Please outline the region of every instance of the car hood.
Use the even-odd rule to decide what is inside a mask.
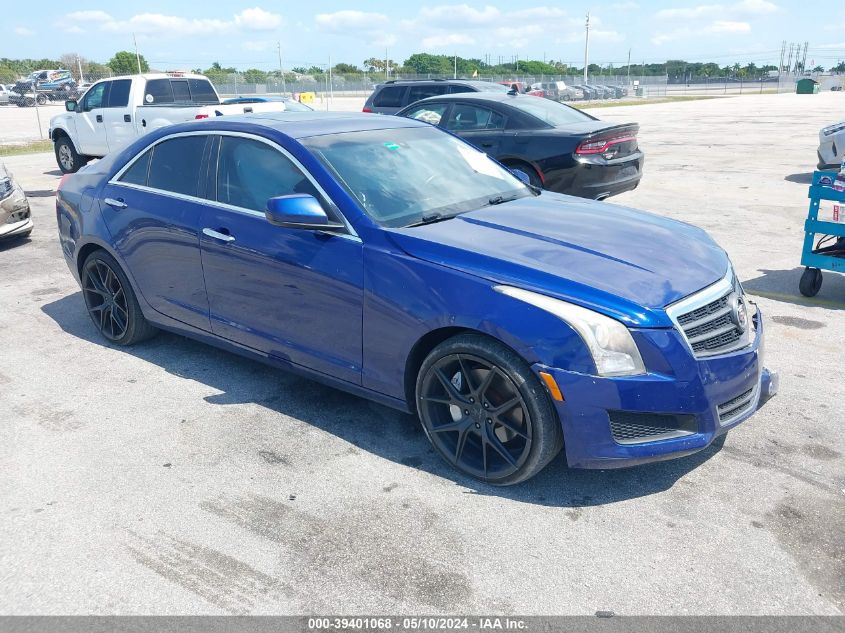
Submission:
[[[621,206],[545,192],[540,196],[526,198],[466,213],[450,220],[416,227],[387,229],[395,244],[411,256],[485,278],[495,283],[518,286],[579,304],[636,326],[647,327],[671,327],[671,322],[662,308],[723,279],[730,265],[727,255],[701,228]]]

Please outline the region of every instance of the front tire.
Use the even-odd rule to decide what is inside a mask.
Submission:
[[[69,137],[65,136],[60,136],[55,142],[54,147],[57,163],[62,173],[67,174],[75,173],[83,166],[87,163],[87,158],[77,153],[75,148]]]
[[[416,388],[416,406],[424,431],[434,447],[446,461],[462,473],[495,485],[513,485],[533,477],[553,459],[561,449],[563,442],[560,424],[547,392],[525,361],[514,352],[496,340],[479,334],[463,334],[447,340],[436,347],[424,361],[418,374]]]
[[[132,287],[117,261],[104,250],[97,250],[87,257],[82,267],[81,277],[84,299],[90,316],[101,335],[112,343],[123,346],[131,345],[153,336],[157,331],[144,317]]]

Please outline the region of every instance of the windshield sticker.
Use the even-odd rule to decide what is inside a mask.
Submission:
[[[387,142],[383,144],[388,150],[394,151],[400,149],[400,145],[396,143],[392,142]]]

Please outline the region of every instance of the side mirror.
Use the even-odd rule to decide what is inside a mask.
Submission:
[[[67,100],[65,103],[65,107],[67,112],[72,112],[76,111],[78,105],[76,100]]]
[[[315,197],[307,194],[294,194],[270,198],[267,203],[266,218],[271,224],[287,228],[293,228],[330,231],[341,231],[346,228],[343,224],[330,221],[327,215]]]

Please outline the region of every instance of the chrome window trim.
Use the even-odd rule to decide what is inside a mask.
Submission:
[[[741,339],[742,343],[737,346],[708,353],[696,353],[693,349],[692,344],[689,339],[679,321],[679,317],[709,304],[734,291],[741,295],[745,294],[730,264],[726,275],[719,281],[701,290],[666,307],[665,311],[682,337],[693,358],[700,359],[732,353],[747,347],[752,343],[745,336]],[[749,325],[748,333],[753,330]]]
[[[275,142],[258,135],[240,132],[215,130],[207,131],[201,130],[186,132],[181,132],[165,136],[146,146],[129,161],[109,180],[108,184],[171,197],[187,201],[206,204],[256,217],[266,218],[265,213],[224,203],[214,200],[192,196],[146,186],[127,183],[120,181],[125,172],[141,157],[148,151],[164,141],[186,136],[227,136],[245,138],[262,142],[279,151],[297,167],[326,201],[331,205],[345,226],[349,236],[361,242],[357,233],[333,200],[300,161],[284,148]],[[216,160],[219,166],[219,148]],[[215,165],[215,174],[218,169]]]

